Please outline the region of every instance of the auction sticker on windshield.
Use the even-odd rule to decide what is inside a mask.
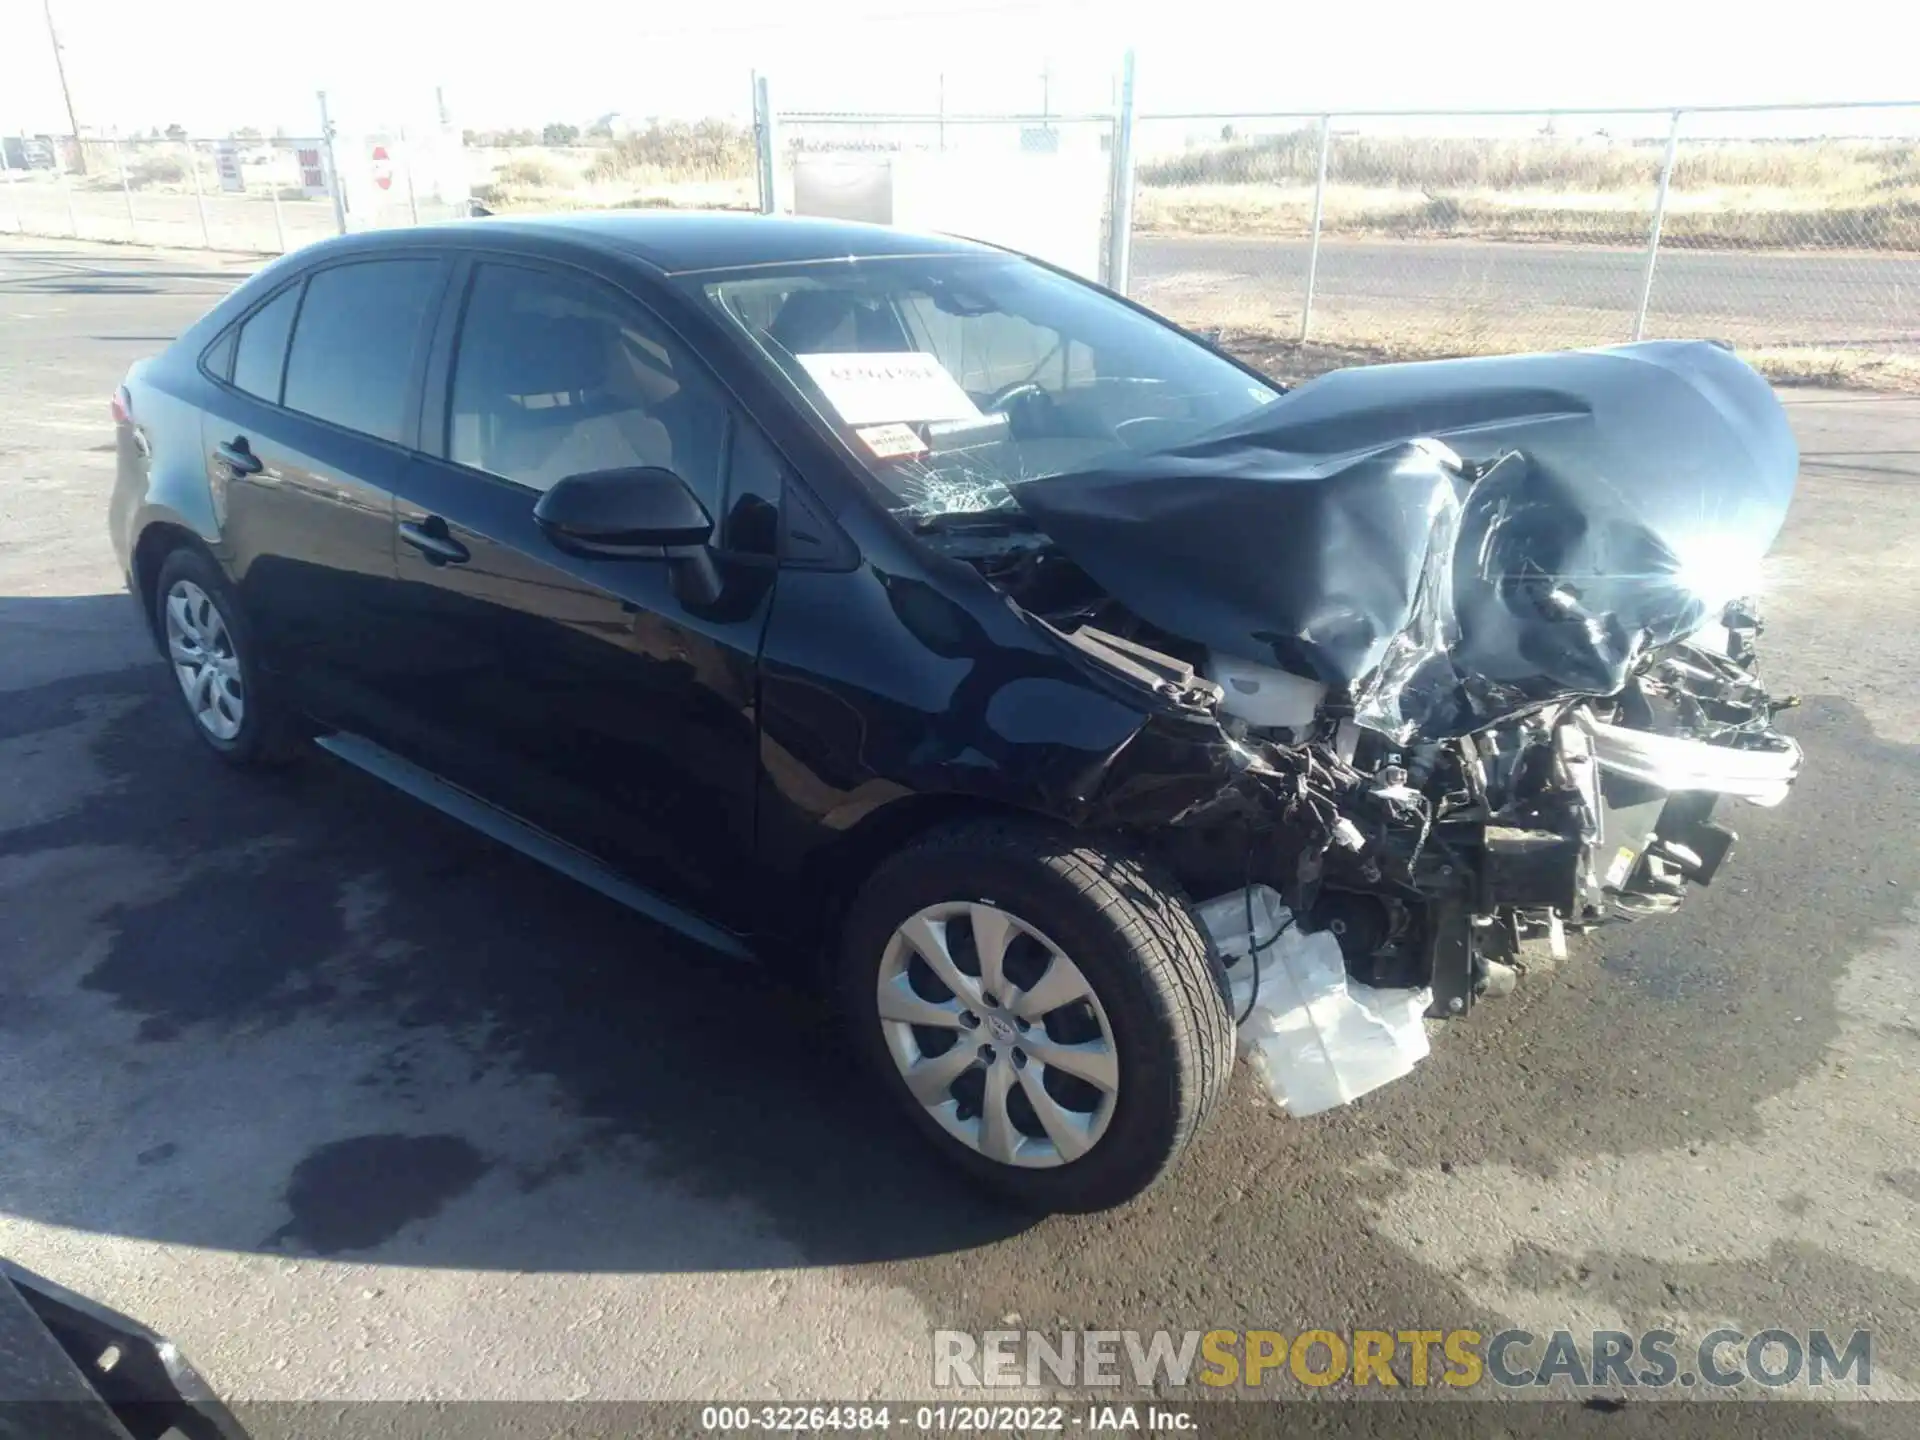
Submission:
[[[929,447],[909,425],[895,422],[882,425],[859,428],[856,433],[877,458],[886,459],[910,457],[925,453]]]
[[[855,426],[881,423],[981,419],[980,411],[933,354],[905,352],[805,354],[796,357],[844,422]]]

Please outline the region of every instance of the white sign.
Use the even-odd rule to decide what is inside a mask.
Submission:
[[[300,174],[300,184],[305,199],[324,199],[330,195],[329,182],[322,148],[302,146],[296,149],[296,159]]]
[[[892,157],[890,223],[907,230],[941,232],[1002,246],[1048,261],[1097,283],[1102,277],[1104,250],[1103,224],[1109,174],[1107,157],[1096,150],[1074,148],[1064,142],[1056,153],[1008,154],[967,150],[905,152]]]
[[[214,149],[216,169],[223,192],[244,192],[245,185],[237,146],[230,139],[216,142]]]
[[[933,355],[924,352],[816,353],[796,357],[844,421],[852,426],[896,422],[981,419],[980,412],[966,393]]]

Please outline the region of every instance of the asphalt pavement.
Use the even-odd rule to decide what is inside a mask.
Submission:
[[[1323,323],[1337,325],[1343,313],[1398,323],[1419,317],[1439,335],[1453,334],[1464,313],[1482,307],[1502,325],[1561,326],[1565,344],[1628,339],[1645,278],[1645,249],[1440,239],[1368,240],[1330,236],[1323,241],[1315,274],[1315,309]],[[1920,346],[1920,255],[1907,252],[1796,253],[1694,250],[1668,245],[1659,253],[1646,336],[1732,338],[1749,343],[1838,347]],[[1309,241],[1297,238],[1136,235],[1131,274],[1140,298],[1172,308],[1228,298],[1267,305],[1297,321],[1309,262]]]
[[[1290,1122],[1259,1102],[1248,1076],[1173,1180],[1127,1210],[1096,1217],[1028,1221],[972,1197],[865,1090],[829,1018],[785,986],[711,956],[321,755],[269,780],[233,774],[199,752],[121,587],[103,529],[112,465],[107,399],[128,362],[163,345],[245,270],[202,256],[0,240],[0,392],[12,401],[0,448],[0,1253],[172,1335],[222,1393],[237,1398],[927,1397],[934,1329],[1498,1328],[1871,1329],[1874,1396],[1912,1397],[1920,1385],[1920,850],[1920,503],[1920,400],[1817,390],[1785,394],[1804,453],[1804,484],[1767,575],[1769,680],[1805,698],[1787,725],[1807,746],[1806,778],[1783,808],[1737,815],[1744,841],[1721,879],[1674,918],[1606,931],[1465,1023],[1444,1028],[1415,1074],[1336,1114]],[[1910,1435],[1910,1415],[1880,1405],[1768,1407],[1795,1434]],[[1533,1407],[1476,1432],[1623,1434],[1617,1415]],[[1370,1433],[1420,1434],[1444,1405],[1352,1407]]]
[[[1458,341],[1516,333],[1533,344],[1609,343],[1629,336],[1644,280],[1645,252],[1640,248],[1428,238],[1364,239],[1329,234],[1323,241],[1316,271],[1315,308],[1325,339],[1371,342],[1409,333]],[[1645,333],[1650,337],[1703,335],[1742,343],[1909,350],[1920,344],[1920,253],[1869,249],[1809,253],[1687,249],[1668,243],[1660,253]],[[21,179],[0,187],[0,234],[19,224],[41,235],[76,234],[89,240],[274,253],[334,234],[333,208],[324,201],[284,199],[277,206],[259,194],[124,192],[106,181],[58,183],[42,175]],[[1132,282],[1140,299],[1201,324],[1269,317],[1291,334],[1305,293],[1310,247],[1303,237],[1139,235],[1133,237]]]

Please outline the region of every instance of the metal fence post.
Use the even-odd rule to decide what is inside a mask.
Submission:
[[[401,161],[405,185],[411,226],[419,226],[420,220],[411,154],[411,142],[403,126],[400,132]]]
[[[1671,113],[1669,133],[1650,227],[1645,268],[1639,302],[1630,338],[1637,343],[1642,339],[1649,309],[1659,246],[1675,161],[1682,111],[1677,109]]]
[[[1324,203],[1330,155],[1331,114],[1322,114],[1321,121],[1316,185],[1313,205],[1310,243],[1299,341],[1304,344],[1309,340],[1324,212]]]
[[[125,154],[117,136],[111,140],[117,174],[121,185],[129,223],[129,240],[137,240],[137,219]]]
[[[282,255],[287,252],[286,236],[282,206],[281,187],[276,173],[269,173],[269,189],[273,212],[278,250]],[[277,155],[277,145],[270,141],[269,146],[270,153]],[[271,172],[277,170],[277,163],[269,167]],[[298,173],[297,156],[296,151],[296,174]]]
[[[775,120],[770,101],[769,85],[766,76],[756,75],[754,79],[754,125],[760,212],[773,215],[778,210],[776,186],[777,182]]]
[[[195,196],[202,237],[202,248],[212,249],[210,231],[203,186],[199,171],[194,141],[190,139],[185,142],[187,151],[187,163]]]
[[[1107,275],[1107,288],[1119,294],[1126,294],[1129,286],[1135,174],[1133,143],[1135,100],[1135,53],[1129,47],[1123,55],[1120,97],[1114,124],[1111,160],[1112,189],[1109,208]]]
[[[26,229],[24,212],[15,187],[17,182],[12,168],[6,156],[4,143],[0,143],[0,173],[4,173],[7,192],[16,232],[24,234]],[[23,165],[26,158],[23,150]]]
[[[18,133],[22,157],[22,177],[30,183],[32,179],[32,150],[25,130],[23,127]],[[18,209],[22,219],[24,232],[24,209]],[[34,233],[50,233],[42,230]]]

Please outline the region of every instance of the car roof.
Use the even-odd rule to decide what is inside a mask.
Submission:
[[[622,252],[667,273],[678,274],[847,259],[956,254],[992,255],[999,251],[959,238],[841,220],[734,212],[599,211],[503,216],[359,234],[354,249],[382,248],[383,241],[398,245],[424,237],[516,236],[535,241],[584,242],[597,250]]]

